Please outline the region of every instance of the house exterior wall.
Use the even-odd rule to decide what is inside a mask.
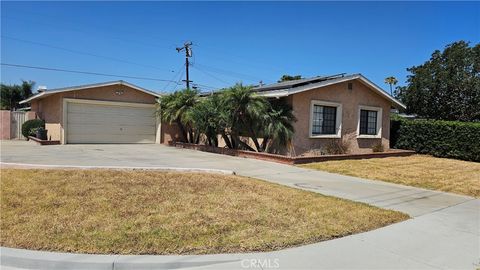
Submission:
[[[385,150],[389,148],[390,118],[390,113],[391,103],[370,89],[360,81],[354,80],[352,90],[348,90],[348,82],[336,84],[320,88],[291,95],[285,99],[292,107],[297,120],[294,124],[295,133],[292,142],[294,150],[293,155],[301,155],[313,150],[325,149],[326,144],[334,140],[345,140],[349,146],[349,152],[354,153],[370,153],[375,145],[381,143]],[[342,116],[341,139],[323,138],[310,138],[310,114],[312,100],[331,102],[342,104]],[[382,125],[381,138],[357,138],[357,129],[359,118],[359,106],[365,106],[378,107],[382,108]]]
[[[124,85],[112,85],[110,86],[98,87],[82,90],[71,91],[53,94],[42,99],[38,99],[31,102],[31,110],[37,112],[39,118],[44,120],[46,128],[48,131],[48,138],[51,140],[58,140],[62,141],[63,119],[63,98],[78,99],[83,99],[104,101],[125,102],[151,104],[156,104],[156,97],[129,87]],[[171,131],[168,124],[162,122],[161,126],[163,130]],[[124,91],[121,95],[116,94],[117,91]],[[160,143],[165,143],[161,139]],[[162,135],[161,138],[166,137]]]
[[[174,142],[178,141],[182,141],[182,136],[180,130],[176,124],[171,124],[163,122],[162,121],[161,135],[160,139],[160,143],[164,144],[168,144],[170,141]]]

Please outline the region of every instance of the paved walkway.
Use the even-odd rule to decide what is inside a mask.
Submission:
[[[1,162],[97,166],[186,167],[234,170],[237,174],[261,179],[285,185],[401,211],[409,214],[414,218],[403,222],[372,231],[329,241],[275,252],[248,254],[233,254],[194,256],[104,256],[96,257],[111,267],[115,261],[115,269],[135,269],[146,262],[156,269],[172,269],[198,267],[208,269],[259,269],[276,268],[277,264],[283,269],[310,269],[314,268],[357,269],[475,269],[480,266],[480,201],[469,197],[344,176],[257,160],[232,157],[182,149],[177,149],[159,145],[75,145],[39,146],[26,142],[1,141]],[[51,262],[66,260],[66,255],[70,260],[89,261],[90,256],[52,253],[48,255]],[[2,265],[17,258],[18,251],[9,249],[2,249]]]

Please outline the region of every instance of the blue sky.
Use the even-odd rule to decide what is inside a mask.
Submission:
[[[176,52],[175,47],[188,40],[194,43],[190,78],[204,90],[225,87],[241,81],[246,84],[272,83],[284,74],[300,74],[305,77],[343,73],[361,73],[385,89],[384,77],[396,76],[402,86],[406,79],[406,68],[424,63],[435,49],[442,49],[445,45],[458,40],[466,40],[476,44],[480,39],[480,3],[473,2],[227,2],[9,2],[1,1],[1,62],[8,63],[179,81],[183,73],[184,56]],[[117,78],[7,67],[1,66],[1,79],[3,83],[19,83],[22,78],[53,88],[122,79]],[[157,91],[169,92],[184,87],[175,83],[134,79],[123,79],[140,86]]]

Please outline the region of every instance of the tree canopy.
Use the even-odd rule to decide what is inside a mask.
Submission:
[[[466,41],[459,41],[454,43],[447,45],[442,52],[438,50],[434,51],[430,59],[421,65],[412,67],[407,69],[411,74],[407,78],[408,85],[403,87],[397,87],[396,95],[407,107],[407,113],[414,113],[421,117],[432,119],[450,120],[471,121],[480,121],[480,43],[472,47]]]
[[[290,81],[294,80],[298,80],[302,78],[302,76],[300,75],[283,75],[278,82]]]
[[[20,85],[15,84],[13,85],[0,84],[0,94],[1,92],[0,106],[2,110],[13,110],[27,106],[25,105],[20,105],[19,102],[31,96],[32,96],[32,89],[35,83],[31,81],[22,81],[22,84]]]

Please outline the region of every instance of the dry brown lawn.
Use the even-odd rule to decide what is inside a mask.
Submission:
[[[1,246],[67,252],[129,254],[195,254],[276,250],[286,247],[316,242],[370,230],[407,219],[407,215],[397,212],[273,184],[254,179],[228,175],[142,171],[80,170],[39,170],[1,169]]]
[[[430,189],[461,194],[480,198],[480,163],[470,162],[458,160],[442,158],[437,158],[424,155],[415,155],[407,157],[395,157],[357,160],[331,161],[301,165],[303,167],[331,172],[364,178],[372,179]]]

